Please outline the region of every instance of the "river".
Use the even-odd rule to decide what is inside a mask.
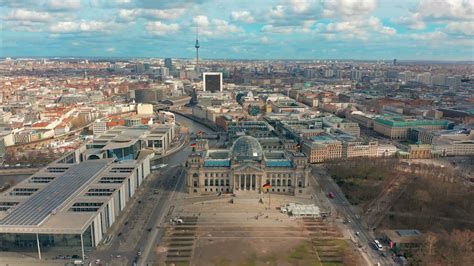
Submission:
[[[160,159],[155,161],[155,164],[168,164],[172,166],[180,164],[186,161],[187,158],[192,151],[191,145],[187,145],[185,148],[169,156]],[[198,123],[178,114],[175,114],[176,121],[179,123],[188,127],[190,133],[195,132],[202,131],[208,133],[215,133],[214,131]],[[215,142],[215,140],[209,140],[209,146],[212,146]]]

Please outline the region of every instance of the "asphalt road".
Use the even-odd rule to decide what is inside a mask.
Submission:
[[[137,255],[138,250],[143,250],[149,237],[154,231],[156,226],[155,224],[166,211],[168,202],[170,201],[170,196],[178,186],[179,183],[184,184],[184,178],[178,183],[178,176],[182,171],[182,166],[171,166],[163,169],[160,173],[148,178],[153,178],[145,184],[147,187],[138,193],[141,193],[128,204],[130,204],[119,219],[115,222],[116,226],[108,231],[108,235],[110,234],[113,238],[109,243],[98,249],[91,254],[91,262],[99,258],[102,265],[116,264],[125,265],[132,265],[132,262]]]
[[[142,247],[143,253],[137,264],[140,265],[146,265],[149,260],[153,258],[153,249],[160,241],[164,233],[164,229],[163,225],[170,216],[175,206],[173,204],[176,191],[184,191],[185,179],[184,168],[180,167],[176,167],[178,170],[172,178],[173,182],[169,182],[169,183],[163,192],[162,196],[156,209],[152,210],[154,214],[148,224],[152,230],[149,233],[147,228],[140,239],[139,247]]]
[[[351,205],[339,187],[331,177],[319,166],[312,167],[318,178],[317,182],[318,182],[326,193],[330,192],[334,192],[334,198],[330,201],[341,216],[346,217],[350,222],[346,223],[346,226],[350,231],[354,238],[359,240],[359,242],[362,246],[362,249],[366,250],[369,258],[374,264],[379,263],[382,265],[395,265],[394,261],[387,257],[383,257],[380,252],[374,250],[371,246],[371,244],[374,240],[374,238],[366,227],[362,222],[359,215],[353,210]],[[359,232],[359,236],[356,236],[356,232]]]
[[[114,224],[113,228],[109,230],[108,234],[112,235],[112,239],[107,245],[96,250],[90,255],[90,260],[93,264],[95,259],[99,259],[101,265],[132,265],[136,257],[139,265],[146,265],[147,260],[152,260],[154,255],[152,251],[159,243],[164,233],[163,223],[169,219],[170,208],[174,210],[173,201],[176,191],[184,191],[185,187],[185,180],[183,164],[192,151],[191,146],[185,146],[182,150],[155,161],[154,164],[159,164],[164,163],[169,165],[161,169],[159,173],[152,176],[148,183],[143,184],[137,195],[128,203],[125,211]],[[185,123],[191,132],[203,131],[213,133],[209,129],[195,122],[176,114],[176,119],[181,123]],[[137,256],[138,250],[142,250],[142,256]],[[215,141],[210,141],[210,146],[214,145]]]

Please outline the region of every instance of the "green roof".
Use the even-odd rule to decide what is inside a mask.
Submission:
[[[401,117],[392,117],[388,119],[384,118],[375,118],[375,122],[389,126],[394,127],[407,127],[432,126],[442,126],[446,127],[448,125],[448,121],[444,120],[417,120],[419,119],[409,120],[404,119]]]

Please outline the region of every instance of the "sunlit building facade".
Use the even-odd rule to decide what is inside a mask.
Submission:
[[[264,151],[261,145],[257,139],[249,136],[242,136],[235,141],[231,149],[221,150],[198,150],[190,155],[187,161],[187,188],[189,193],[194,194],[223,193],[229,192],[236,193],[258,193],[262,192],[262,186],[267,183],[271,184],[270,192],[283,194],[294,195],[305,193],[308,183],[310,168],[307,163],[307,159],[305,155],[299,152],[275,151]]]

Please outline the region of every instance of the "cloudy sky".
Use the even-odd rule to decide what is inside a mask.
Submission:
[[[200,53],[203,58],[269,59],[273,58],[292,59],[389,59],[474,60],[474,0],[262,0],[35,0],[0,0],[0,19],[1,31],[0,56],[82,56],[143,57],[194,57],[195,26],[199,24]]]

